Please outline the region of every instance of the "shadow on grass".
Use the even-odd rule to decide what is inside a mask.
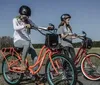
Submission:
[[[35,82],[30,79],[23,79],[19,85],[25,85],[30,84],[28,85],[35,83]]]
[[[77,84],[79,85],[83,85],[83,83],[81,81],[77,80]]]
[[[19,85],[39,85],[40,84],[45,85],[47,84],[39,81],[35,81],[30,79],[23,79]]]
[[[2,76],[2,73],[0,73],[0,76]]]

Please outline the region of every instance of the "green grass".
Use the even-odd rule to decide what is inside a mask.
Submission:
[[[100,48],[93,48],[89,50],[89,53],[96,53],[100,54]],[[38,55],[39,53],[40,49],[35,49],[37,53]],[[77,51],[77,50],[80,48],[75,48],[76,53]]]
[[[91,48],[89,52],[92,53],[96,53],[100,54],[100,48],[92,48],[92,50]]]
[[[96,53],[100,54],[100,48],[91,48],[93,49],[89,49],[88,52],[89,53]],[[75,48],[75,52],[77,52],[79,48]]]

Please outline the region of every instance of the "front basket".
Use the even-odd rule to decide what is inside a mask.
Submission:
[[[45,45],[50,48],[56,48],[58,45],[58,34],[46,34]]]

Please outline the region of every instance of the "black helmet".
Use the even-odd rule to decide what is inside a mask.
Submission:
[[[27,6],[26,5],[22,5],[19,9],[19,13],[22,15],[31,16],[31,9]]]
[[[70,14],[64,14],[62,15],[61,16],[61,21],[62,21],[67,18],[71,18]]]

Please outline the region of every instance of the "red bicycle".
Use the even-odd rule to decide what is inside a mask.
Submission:
[[[22,49],[17,48],[16,50],[14,47],[6,48],[4,48],[1,50],[0,51],[4,58],[3,62],[2,63],[2,70],[3,76],[6,82],[11,85],[19,85],[19,82],[20,84],[22,77],[23,79],[23,74],[26,74],[27,72],[32,74],[33,75],[37,74],[40,71],[44,61],[46,58],[47,56],[48,58],[48,59],[46,63],[45,70],[46,77],[49,84],[52,85],[74,85],[76,84],[76,80],[77,74],[76,76],[74,64],[73,65],[71,61],[69,60],[71,59],[66,58],[65,55],[61,54],[60,51],[57,50],[56,47],[58,45],[58,41],[57,39],[58,35],[56,34],[46,34],[46,44],[42,47],[38,56],[38,58],[34,65],[29,66],[28,61],[26,57],[25,63],[27,67],[28,68],[24,71],[20,70],[20,68],[19,67],[22,59],[21,58],[21,54],[20,54],[22,50]],[[67,66],[68,65],[66,69],[63,68],[63,62],[66,62]],[[41,32],[41,31],[37,29],[41,34],[45,35],[45,34]],[[37,66],[38,66],[37,70],[32,70]]]
[[[92,44],[93,44],[91,39],[87,37],[87,34],[83,31],[84,36],[76,36],[82,40],[82,42],[80,48],[79,47],[77,54],[76,52],[76,56],[74,60],[74,63],[76,67],[80,64],[78,63],[81,63],[81,70],[83,74],[87,79],[92,80],[99,80],[100,78],[100,55],[96,53],[88,53],[88,50],[92,48]]]

